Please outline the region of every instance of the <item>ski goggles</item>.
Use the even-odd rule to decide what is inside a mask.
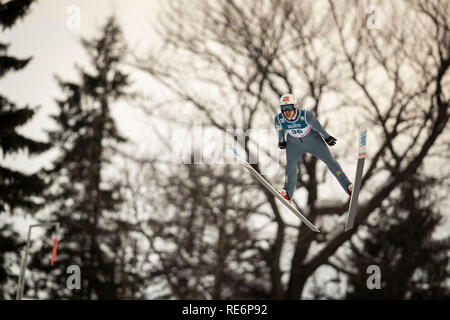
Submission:
[[[291,105],[285,105],[281,106],[281,111],[283,112],[287,111],[291,111],[295,110],[295,108],[293,104],[289,104]]]

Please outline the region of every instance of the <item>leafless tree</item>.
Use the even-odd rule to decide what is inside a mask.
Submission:
[[[444,134],[449,119],[450,9],[447,1],[405,1],[378,5],[381,28],[375,30],[368,25],[368,3],[356,1],[258,1],[166,1],[159,21],[155,24],[165,44],[147,57],[135,57],[135,65],[168,89],[179,102],[191,108],[204,124],[224,131],[229,128],[241,128],[245,130],[259,126],[271,127],[280,94],[291,92],[297,94],[326,126],[349,133],[355,130],[352,120],[368,122],[370,135],[368,161],[362,183],[365,196],[359,206],[355,229],[343,233],[342,221],[348,206],[347,198],[332,203],[319,201],[319,185],[325,182],[322,168],[315,157],[302,158],[297,186],[307,190],[307,201],[301,206],[311,221],[321,226],[322,234],[313,233],[303,225],[290,225],[282,216],[278,204],[267,190],[230,166],[154,164],[148,169],[152,174],[151,181],[165,190],[160,199],[164,205],[154,210],[167,213],[164,220],[152,219],[153,233],[147,236],[154,245],[158,237],[172,249],[152,247],[159,260],[157,274],[164,277],[170,288],[169,296],[180,298],[249,298],[301,299],[307,281],[320,266],[327,264],[355,233],[362,233],[370,215],[378,215],[379,205],[399,191],[402,182],[421,168],[429,175],[436,175],[448,191],[448,133]],[[267,216],[267,233],[256,232],[250,224],[254,215]],[[337,156],[353,158],[349,148],[342,147]],[[424,167],[435,161],[443,165],[438,172]],[[210,242],[204,238],[210,230],[213,235]],[[245,259],[254,267],[245,271]],[[333,262],[335,269],[344,270],[344,266]],[[334,222],[332,228],[324,222],[331,218]],[[329,106],[330,97],[339,102]]]

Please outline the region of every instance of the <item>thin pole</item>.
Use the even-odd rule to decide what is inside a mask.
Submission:
[[[35,227],[44,226],[49,226],[56,225],[56,231],[59,232],[59,223],[57,222],[55,223],[44,223],[32,225],[29,227],[26,248],[24,256],[22,260],[22,266],[21,271],[19,277],[19,286],[16,298],[17,300],[21,300],[23,297],[25,282],[25,277],[27,265],[27,261],[30,244],[31,238],[31,229]]]
[[[24,266],[25,251],[23,250],[22,249],[20,253],[21,257],[20,271],[19,276],[17,286],[16,300],[19,300],[21,288],[22,279]]]
[[[23,268],[21,280],[20,292],[19,299],[20,301],[23,297],[24,287],[25,282],[25,278],[26,270],[27,260],[30,244],[31,233],[31,229],[37,225],[32,225],[31,227],[30,225],[28,232],[27,243],[25,253]]]

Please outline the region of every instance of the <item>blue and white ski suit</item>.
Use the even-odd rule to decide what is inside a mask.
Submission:
[[[347,194],[349,194],[348,187],[351,183],[339,164],[332,156],[323,138],[326,139],[330,136],[311,112],[304,109],[297,109],[293,119],[289,120],[284,117],[283,113],[279,113],[274,119],[275,127],[278,133],[279,142],[285,142],[285,131],[287,131],[286,154],[287,163],[285,172],[286,176],[284,188],[287,192],[289,198],[292,198],[296,186],[297,176],[297,164],[303,153],[307,152],[318,158],[326,164]]]

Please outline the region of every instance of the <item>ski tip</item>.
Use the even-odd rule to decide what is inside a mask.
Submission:
[[[313,225],[310,227],[314,232],[320,233],[322,232],[318,229],[318,228]]]

